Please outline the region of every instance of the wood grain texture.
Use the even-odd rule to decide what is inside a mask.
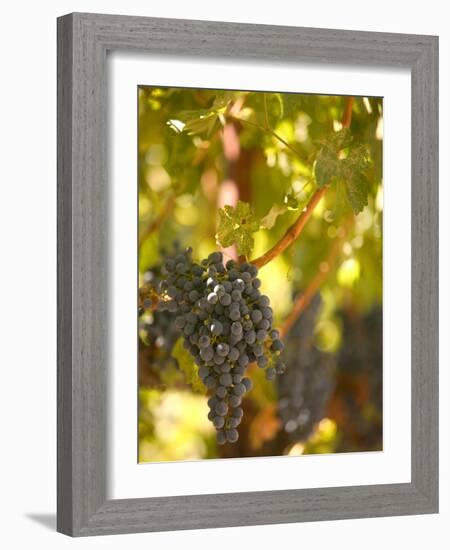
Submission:
[[[71,14],[58,19],[58,531],[75,536],[310,521],[394,515],[433,513],[438,511],[438,92],[438,41],[437,37],[348,31],[86,14]],[[155,54],[226,57],[237,62],[241,59],[268,60],[292,63],[301,62],[403,67],[411,68],[412,81],[412,482],[401,484],[118,500],[107,500],[107,458],[106,454],[108,345],[108,225],[109,195],[106,168],[106,51],[125,49]]]

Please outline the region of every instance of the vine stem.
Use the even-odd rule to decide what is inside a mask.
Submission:
[[[285,146],[289,150],[300,159],[304,160],[304,154],[302,157],[302,154],[277,133],[272,129],[242,118],[234,115],[230,115],[230,117],[239,122],[243,123],[258,129],[261,131],[269,134]]]
[[[294,302],[292,309],[279,330],[281,338],[285,337],[295,322],[307,307],[316,293],[328,276],[335,264],[341,252],[342,245],[348,234],[349,226],[353,220],[351,216],[341,228],[341,232],[337,237],[325,261],[321,262],[319,270],[309,283],[304,291],[298,295]]]
[[[283,236],[274,246],[261,256],[251,261],[256,267],[261,268],[273,259],[280,254],[296,240],[302,231],[317,205],[324,195],[327,189],[326,187],[322,187],[314,192],[307,205],[304,209],[301,214],[291,226],[287,230]]]
[[[350,124],[351,124],[352,116],[354,101],[355,98],[352,96],[348,96],[346,100],[346,102],[342,119],[342,124],[343,128],[349,128]]]
[[[299,236],[313,212],[315,208],[327,191],[328,187],[324,186],[314,192],[307,205],[295,222],[289,227],[283,236],[271,249],[261,256],[255,259],[251,262],[259,268],[261,268],[281,253],[293,243]],[[342,124],[342,128],[348,128],[351,123],[354,100],[354,96],[348,96],[345,103]]]

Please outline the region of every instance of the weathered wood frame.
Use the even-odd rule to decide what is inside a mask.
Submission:
[[[57,527],[60,532],[75,536],[310,521],[381,516],[434,513],[438,511],[438,37],[164,19],[77,13],[58,18],[58,494]],[[106,148],[106,51],[127,49],[156,54],[227,57],[292,62],[376,65],[410,68],[412,76],[412,306],[412,482],[399,484],[119,500],[106,500],[106,433],[107,313],[108,190]]]

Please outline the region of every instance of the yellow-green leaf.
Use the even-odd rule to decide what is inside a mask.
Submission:
[[[184,375],[186,381],[196,393],[206,394],[207,391],[198,374],[198,368],[193,359],[192,355],[184,347],[183,342],[183,338],[180,337],[175,344],[172,353],[173,358],[177,360],[180,369]]]

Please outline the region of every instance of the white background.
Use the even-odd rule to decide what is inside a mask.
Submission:
[[[140,548],[148,545],[151,549],[192,548],[240,549],[252,544],[268,549],[283,545],[356,549],[388,548],[400,542],[409,548],[445,547],[449,540],[448,527],[450,518],[449,475],[450,469],[449,406],[449,356],[448,345],[441,353],[441,514],[437,516],[374,519],[171,533],[150,534],[71,540],[53,532],[55,507],[56,315],[55,275],[56,271],[56,136],[56,37],[55,16],[72,11],[86,11],[187,18],[398,32],[440,34],[440,57],[441,183],[441,250],[449,249],[450,218],[445,210],[450,198],[447,158],[450,142],[448,131],[450,86],[450,33],[444,1],[428,0],[425,10],[423,2],[395,2],[380,0],[369,9],[359,1],[307,3],[279,0],[265,4],[229,0],[225,2],[167,0],[163,3],[128,1],[73,1],[60,0],[43,2],[9,2],[2,10],[1,56],[2,82],[0,87],[1,177],[0,219],[1,251],[0,285],[1,337],[2,345],[0,415],[2,424],[0,468],[2,543],[6,548],[42,547],[49,548]],[[449,329],[449,285],[441,285],[441,331],[444,343]],[[441,259],[441,281],[450,280],[448,251]]]
[[[109,118],[110,127],[108,149],[112,212],[110,249],[112,282],[109,299],[111,311],[111,335],[108,412],[109,426],[109,497],[114,498],[133,498],[190,494],[219,493],[369,484],[410,482],[410,394],[410,358],[408,351],[411,345],[410,317],[411,289],[410,283],[411,249],[403,244],[410,241],[410,167],[411,163],[410,132],[411,104],[410,99],[411,71],[303,65],[257,64],[242,61],[237,65],[231,61],[175,60],[166,57],[113,53],[108,60]],[[301,92],[383,96],[384,132],[384,226],[383,271],[384,320],[383,325],[383,407],[384,411],[383,452],[337,454],[332,456],[268,457],[253,460],[243,459],[136,464],[137,434],[136,426],[137,394],[137,377],[130,375],[130,365],[137,362],[135,285],[137,274],[135,239],[137,229],[136,196],[130,189],[130,182],[137,182],[136,150],[137,146],[136,85],[158,83],[174,86],[251,89],[270,89],[275,81],[278,91],[296,91],[298,83],[303,82]],[[399,210],[401,214],[402,231],[398,231]]]

